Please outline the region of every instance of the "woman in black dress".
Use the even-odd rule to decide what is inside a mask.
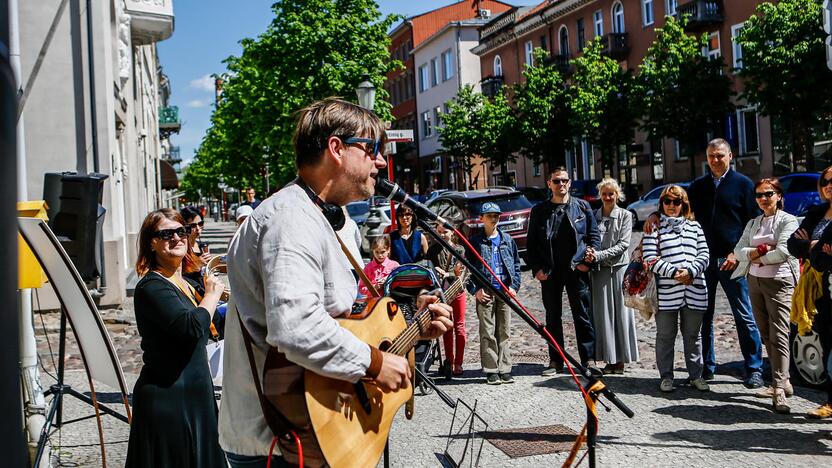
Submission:
[[[135,289],[135,311],[138,329],[141,336],[144,366],[133,391],[133,413],[126,467],[209,467],[226,468],[227,462],[218,442],[217,411],[205,347],[211,332],[211,319],[224,288],[220,280],[210,275],[204,279],[205,293],[201,298],[182,277],[181,266],[188,249],[188,230],[183,219],[176,211],[167,208],[152,212],[145,218],[139,236],[139,251],[136,269],[141,278]]]

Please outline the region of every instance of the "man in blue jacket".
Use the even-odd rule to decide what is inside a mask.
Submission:
[[[569,193],[571,182],[566,168],[558,167],[551,171],[547,184],[552,192],[551,200],[534,206],[531,211],[528,231],[526,260],[536,279],[541,282],[542,297],[546,315],[546,328],[559,344],[563,348],[562,295],[565,287],[572,312],[581,363],[586,367],[590,359],[595,360],[595,336],[591,310],[591,301],[588,271],[593,258],[593,251],[600,248],[601,238],[589,202],[571,197]],[[562,357],[550,347],[548,368],[543,371],[543,375],[548,376],[562,372],[564,363]]]
[[[728,299],[735,321],[741,349],[745,362],[746,378],[744,383],[747,388],[758,388],[763,386],[762,373],[762,350],[760,334],[753,315],[749,297],[747,281],[744,275],[731,280],[732,274],[739,262],[732,252],[748,221],[760,214],[754,196],[754,183],[747,177],[729,167],[733,157],[729,143],[719,137],[709,142],[706,151],[710,172],[696,179],[689,187],[689,197],[696,220],[702,225],[711,256],[709,265],[705,273],[708,292],[708,309],[703,319],[702,334],[705,369],[702,376],[707,380],[713,379],[716,363],[714,345],[713,322],[717,282],[721,285]]]
[[[514,383],[511,373],[512,365],[509,347],[510,319],[511,312],[505,302],[489,293],[483,285],[472,282],[468,287],[469,292],[476,296],[476,307],[479,323],[481,364],[486,375],[486,383],[491,385]],[[502,210],[496,203],[487,202],[482,205],[480,218],[484,228],[470,239],[472,245],[509,290],[504,292],[513,297],[520,285],[520,263],[517,246],[511,236],[496,227]],[[500,284],[484,265],[469,251],[467,257],[491,283],[496,289],[501,289]]]

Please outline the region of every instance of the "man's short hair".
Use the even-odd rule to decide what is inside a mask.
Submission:
[[[732,153],[732,149],[730,143],[726,140],[722,138],[713,138],[708,144],[706,149],[717,148],[723,148],[727,149],[729,153]]]
[[[344,138],[351,137],[363,137],[386,142],[386,134],[382,123],[374,113],[357,105],[339,98],[331,97],[314,103],[300,111],[294,139],[297,168],[313,166],[319,163],[324,151],[327,147],[329,138],[335,136]]]
[[[549,170],[549,179],[553,175],[558,172],[565,172],[569,174],[568,170],[563,166],[557,166]]]

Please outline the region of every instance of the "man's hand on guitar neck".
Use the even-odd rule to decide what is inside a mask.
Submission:
[[[427,306],[432,316],[430,324],[421,338],[426,339],[432,339],[437,338],[453,327],[451,319],[452,308],[450,305],[439,302],[439,297],[428,294],[422,294],[417,297],[417,308],[420,310]]]

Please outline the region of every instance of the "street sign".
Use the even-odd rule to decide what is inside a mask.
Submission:
[[[410,142],[414,141],[414,134],[412,129],[408,129],[404,130],[400,129],[394,130],[386,130],[387,140],[391,142]]]
[[[823,26],[825,31],[828,35],[825,40],[827,65],[830,70],[832,70],[832,0],[825,0],[823,4]]]

